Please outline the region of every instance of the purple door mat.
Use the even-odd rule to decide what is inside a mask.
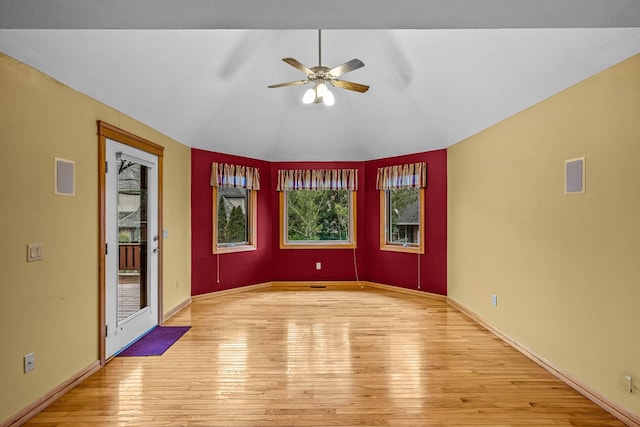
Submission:
[[[118,354],[118,356],[128,357],[133,356],[152,356],[161,355],[189,330],[191,326],[158,326]]]

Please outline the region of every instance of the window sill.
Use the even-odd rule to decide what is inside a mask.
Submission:
[[[228,245],[230,246],[215,247],[213,253],[216,254],[234,253],[243,252],[253,251],[257,250],[257,247],[252,245]]]
[[[357,248],[357,244],[354,242],[346,242],[344,243],[286,243],[281,243],[280,249],[313,249],[317,250],[334,249],[353,249]]]
[[[424,254],[424,249],[422,245],[416,246],[405,246],[398,244],[386,244],[380,246],[380,250],[385,251],[407,253]]]

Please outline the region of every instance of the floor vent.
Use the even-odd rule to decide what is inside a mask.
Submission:
[[[310,286],[310,288],[326,288],[326,286],[322,285],[314,285]]]

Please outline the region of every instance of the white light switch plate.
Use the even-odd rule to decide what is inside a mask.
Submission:
[[[27,247],[27,262],[29,262],[38,261],[43,259],[43,245],[39,243],[35,244],[28,244]]]

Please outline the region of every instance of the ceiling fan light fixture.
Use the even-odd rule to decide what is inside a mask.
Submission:
[[[364,93],[369,89],[370,86],[337,79],[347,73],[358,69],[364,66],[363,62],[356,58],[331,69],[322,65],[321,56],[321,30],[318,30],[318,65],[310,68],[291,57],[283,58],[283,61],[306,74],[306,79],[277,84],[267,86],[270,88],[275,88],[313,83],[314,87],[306,91],[303,96],[302,100],[304,104],[316,104],[323,103],[328,106],[335,105],[335,99],[333,94],[329,90],[326,83],[338,88]]]
[[[316,88],[317,95],[319,98],[323,98],[329,90],[325,84],[323,83],[321,83],[317,85],[317,90]]]
[[[335,100],[334,96],[330,90],[326,89],[326,92],[322,98],[323,102],[326,106],[332,106],[335,104]]]
[[[303,104],[311,104],[315,102],[316,100],[316,93],[315,86],[314,88],[310,88],[306,90],[302,99]]]

